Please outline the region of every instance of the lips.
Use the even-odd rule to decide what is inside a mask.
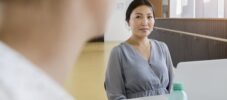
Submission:
[[[141,28],[138,30],[145,31],[149,31],[149,28]]]

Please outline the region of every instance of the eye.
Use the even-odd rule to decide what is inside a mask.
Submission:
[[[136,16],[137,19],[142,17],[140,16]]]
[[[148,16],[148,19],[152,19],[154,17],[152,16]]]

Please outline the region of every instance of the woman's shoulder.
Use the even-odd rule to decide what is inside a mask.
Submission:
[[[167,46],[167,44],[165,42],[153,39],[150,39],[151,42],[158,46],[166,48]]]
[[[164,53],[164,52],[169,51],[167,44],[165,42],[153,39],[150,39],[152,43],[153,43],[155,47],[159,49],[160,51]]]
[[[112,54],[119,54],[121,51],[122,46],[123,48],[124,43],[123,42],[113,47],[111,51]]]
[[[113,47],[112,52],[112,54],[120,54],[122,57],[122,54],[127,55],[128,55],[129,52],[131,52],[131,49],[129,45],[125,40],[124,42],[122,42],[119,44]]]
[[[113,47],[112,52],[114,50],[115,51],[119,51],[120,49],[124,49],[128,47],[127,45],[128,45],[126,41],[122,42],[119,44]]]

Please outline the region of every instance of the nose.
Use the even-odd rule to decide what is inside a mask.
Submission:
[[[141,22],[142,25],[144,26],[148,25],[148,19],[147,18],[143,18]]]

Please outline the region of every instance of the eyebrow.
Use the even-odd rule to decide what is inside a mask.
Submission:
[[[154,15],[152,13],[148,13],[147,15]],[[141,13],[137,13],[135,14],[144,15]]]

